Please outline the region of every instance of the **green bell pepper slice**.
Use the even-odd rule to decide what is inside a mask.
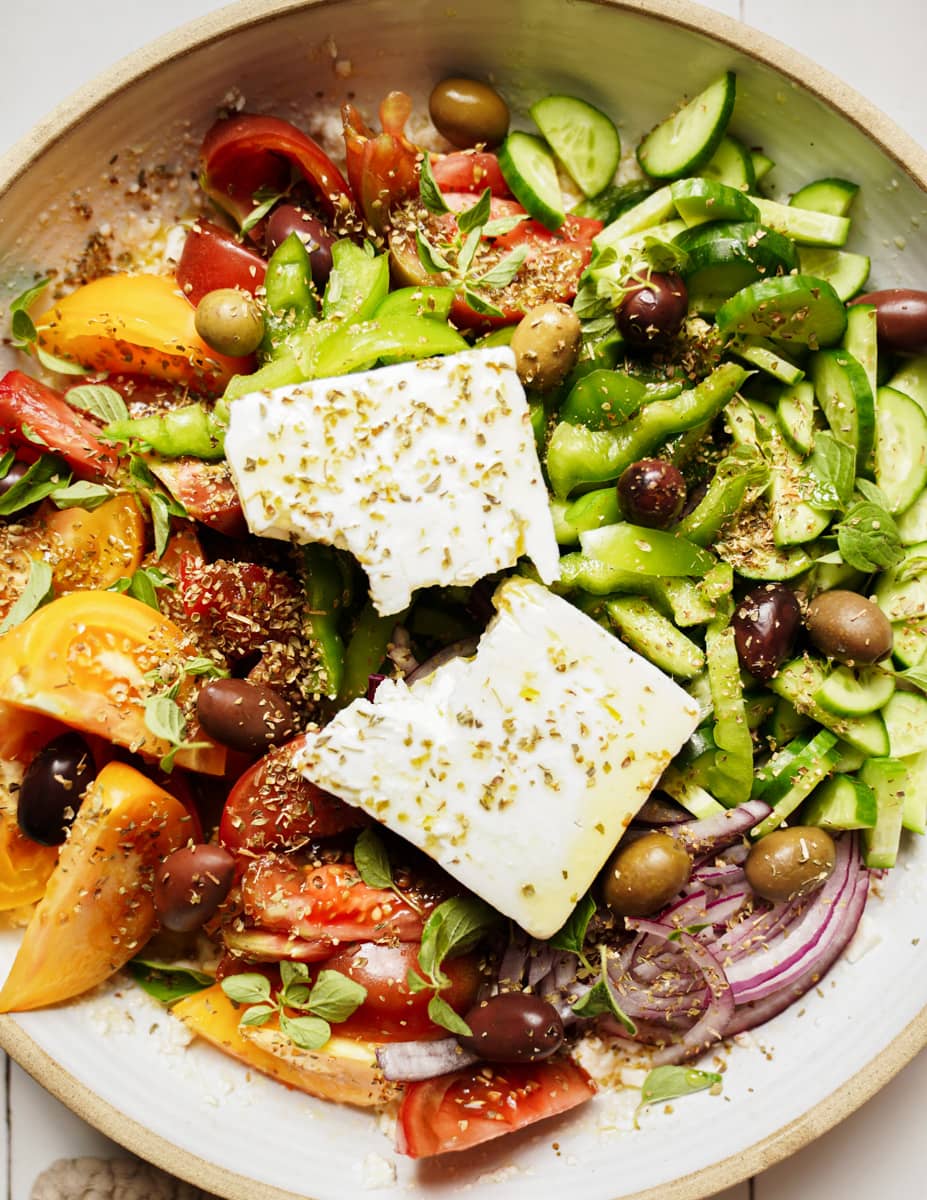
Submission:
[[[720,462],[703,498],[695,508],[679,522],[676,528],[679,534],[704,547],[710,545],[743,505],[748,490],[762,486],[769,479],[769,469],[757,447],[738,446]]]
[[[141,441],[150,450],[165,458],[189,456],[209,461],[221,460],[224,456],[224,437],[227,424],[227,410],[218,406],[214,412],[199,402],[163,414],[112,422],[106,426],[104,432],[107,438],[122,442]]]
[[[295,233],[291,233],[274,252],[268,263],[265,279],[265,334],[262,346],[263,357],[271,360],[280,355],[287,355],[287,336],[305,331],[311,319],[318,317],[319,307],[313,290],[310,257],[305,245]]]
[[[583,554],[632,574],[655,577],[703,576],[715,566],[716,559],[704,549],[676,534],[620,522],[602,528],[585,532],[580,537]]]
[[[301,571],[305,600],[305,619],[312,652],[306,675],[301,685],[306,694],[324,696],[332,700],[338,695],[343,681],[345,665],[344,644],[338,628],[345,597],[345,583],[338,561],[338,552],[331,547],[314,543],[303,547]]]
[[[369,600],[361,612],[344,654],[344,669],[337,697],[337,707],[344,707],[357,698],[366,695],[370,675],[376,672],[386,657],[389,642],[396,624],[403,621],[405,613],[381,616]]]
[[[402,361],[456,353],[470,348],[464,338],[447,324],[428,317],[398,315],[354,325],[342,326],[329,336],[319,348],[314,361],[312,378],[325,378],[349,374],[369,368],[382,358]]]
[[[374,315],[389,291],[389,258],[387,254],[375,255],[370,247],[358,247],[353,242],[343,239],[332,244],[332,268],[322,301],[322,316],[324,320],[353,321],[366,321]]]
[[[645,401],[647,389],[643,383],[622,372],[599,369],[585,375],[575,383],[560,409],[560,419],[571,424],[584,426],[593,430],[609,430],[621,425],[637,413]]]
[[[421,316],[443,321],[448,319],[455,294],[454,289],[446,287],[420,286],[400,288],[389,293],[379,305],[374,315],[377,320],[388,317],[403,316]]]

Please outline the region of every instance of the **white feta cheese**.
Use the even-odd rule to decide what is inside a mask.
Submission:
[[[400,679],[381,682],[373,701],[357,700],[310,740],[299,765],[310,780],[357,806],[419,847],[468,888],[536,937],[546,938],[558,930],[591,883],[667,765],[698,724],[698,706],[672,680],[577,609],[536,583],[514,577],[501,585],[494,596],[497,612],[472,659],[456,659],[410,687]]]
[[[558,551],[526,401],[509,347],[477,350],[247,395],[232,402],[224,448],[249,526],[254,534],[299,542],[322,542],[350,551],[367,571],[373,603],[381,614],[402,612],[415,589],[436,584],[468,585],[529,555],[546,583],[558,578]]]

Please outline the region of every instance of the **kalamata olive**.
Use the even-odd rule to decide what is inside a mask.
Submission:
[[[153,892],[155,906],[162,926],[174,932],[186,933],[199,928],[214,915],[229,893],[235,872],[235,859],[229,851],[220,846],[212,844],[202,844],[180,849],[169,855],[156,871]]]
[[[44,845],[62,844],[80,806],[84,793],[95,777],[96,769],[91,752],[84,738],[78,732],[68,732],[60,735],[45,745],[26,768],[18,794],[17,819],[20,829],[29,838]]]
[[[453,77],[444,80],[435,86],[429,98],[429,111],[435,127],[452,145],[464,149],[482,144],[490,148],[501,144],[508,131],[510,114],[507,104],[495,90],[485,83],[465,78]]]
[[[630,465],[620,477],[617,487],[619,502],[627,519],[633,523],[656,529],[667,529],[679,519],[686,501],[686,484],[681,472],[670,463],[657,459],[643,459]]]
[[[566,304],[550,302],[529,309],[516,328],[510,344],[516,358],[516,366],[520,380],[527,387],[540,391],[548,391],[560,384],[576,363],[580,350],[582,333],[580,322],[573,310]]]
[[[488,1061],[507,1063],[537,1061],[548,1057],[557,1051],[563,1043],[564,1031],[562,1020],[556,1009],[548,1002],[537,996],[519,992],[509,992],[496,995],[474,1006],[464,1017],[472,1032],[472,1036],[459,1038],[462,1044]]]
[[[616,321],[619,330],[629,345],[638,349],[657,348],[666,345],[678,332],[687,314],[688,296],[685,283],[678,274],[653,272],[645,284],[634,285],[622,301],[617,311]]]
[[[801,607],[793,591],[784,584],[767,583],[755,587],[745,595],[737,607],[732,620],[736,647],[741,666],[756,678],[765,681],[771,679],[781,664],[791,656],[802,621]]]
[[[689,855],[678,840],[664,832],[650,832],[634,840],[620,844],[605,868],[602,884],[602,892],[605,903],[617,916],[648,916],[660,910],[675,897],[688,881],[692,865]]]
[[[295,205],[285,204],[275,208],[268,219],[265,234],[268,254],[274,252],[294,231],[305,244],[309,254],[313,282],[320,288],[324,288],[332,269],[331,247],[334,239],[325,226],[318,218]]]
[[[196,307],[195,320],[196,329],[201,338],[218,353],[235,357],[251,354],[259,345],[264,333],[264,323],[260,307],[253,297],[247,293],[234,288],[219,288],[205,294]]]
[[[827,832],[819,828],[796,826],[777,830],[764,837],[752,847],[745,863],[745,870],[748,882],[757,894],[773,902],[788,902],[810,894],[820,888],[835,870],[836,848],[833,840]]]
[[[248,753],[260,753],[293,737],[298,731],[296,719],[289,705],[281,695],[270,687],[240,679],[229,678],[211,681],[202,687],[197,698],[197,717],[204,730],[221,743],[233,749]]]
[[[810,639],[817,648],[829,657],[846,664],[872,664],[890,654],[893,644],[892,625],[877,604],[853,592],[836,589],[822,593],[813,599],[808,609],[805,621]]]
[[[873,305],[876,309],[876,327],[879,347],[890,351],[920,353],[927,351],[927,291],[899,288],[894,288],[869,293],[856,298],[851,303]]]

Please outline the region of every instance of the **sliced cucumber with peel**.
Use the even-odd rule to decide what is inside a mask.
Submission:
[[[838,774],[822,783],[811,795],[803,808],[801,816],[802,823],[835,832],[871,828],[875,826],[877,818],[877,803],[875,793],[869,786],[853,776]]]
[[[850,223],[847,218],[784,205],[754,196],[763,224],[791,238],[800,245],[830,247],[843,247],[849,235]]]
[[[814,426],[815,406],[813,385],[808,381],[801,381],[783,390],[780,396],[777,411],[777,418],[784,437],[794,451],[804,456],[811,453],[814,443]]]
[[[894,566],[881,574],[876,584],[874,598],[887,617],[892,623],[927,617],[927,540],[909,546],[900,561]]]
[[[879,757],[868,760],[860,770],[860,780],[874,791],[877,805],[877,818],[874,827],[863,830],[864,863],[868,869],[888,869],[895,865],[901,837],[904,809],[905,795],[908,785],[907,766],[896,757]]]
[[[838,666],[831,672],[815,695],[816,702],[828,711],[842,716],[861,716],[880,710],[888,703],[895,691],[895,681],[892,673],[874,668],[854,670],[847,666]]]
[[[713,314],[727,300],[743,288],[761,279],[787,274],[798,268],[798,253],[790,240],[753,222],[735,222],[691,228],[677,237],[677,244],[688,254],[684,270],[692,310]]]
[[[753,150],[750,153],[754,176],[754,187],[764,180],[769,173],[775,168],[775,161],[761,151]]]
[[[745,192],[752,191],[757,181],[753,155],[738,139],[727,133],[719,143],[711,158],[700,168],[699,173],[704,178],[716,181]]]
[[[865,371],[859,362],[845,350],[824,350],[814,356],[810,372],[817,402],[835,436],[853,446],[857,453],[857,472],[866,468],[872,448],[875,431],[875,407],[873,394]]]
[[[646,174],[656,178],[677,179],[692,173],[711,158],[724,135],[733,110],[736,92],[735,74],[728,71],[659,125],[643,139],[637,150],[638,162]]]
[[[813,247],[806,246],[800,249],[799,254],[802,273],[816,276],[828,281],[843,301],[848,300],[862,290],[868,278],[871,264],[868,256],[848,252],[831,248]]]
[[[612,182],[620,160],[620,138],[614,123],[602,112],[587,102],[571,96],[551,95],[534,104],[530,110],[531,115],[547,142],[570,176],[587,197],[596,196]]]
[[[887,499],[889,511],[893,514],[904,513],[923,492],[927,482],[927,415],[912,398],[889,387],[878,388],[876,400],[876,429],[874,459],[875,479]]]
[[[670,187],[666,186],[658,189],[624,212],[602,230],[593,240],[594,249],[599,253],[610,246],[616,246],[629,237],[650,230],[672,219],[677,214]]]
[[[822,708],[815,698],[828,674],[823,663],[806,656],[783,665],[769,683],[770,690],[787,700],[796,708],[869,757],[889,755],[890,744],[885,722],[879,712],[860,717],[844,717],[833,714]]]
[[[888,735],[891,756],[899,758],[927,751],[927,697],[915,692],[896,691],[882,710],[883,717]]]
[[[875,305],[851,305],[848,310],[847,328],[843,340],[844,349],[858,361],[865,372],[874,397],[878,388],[878,358],[877,313]]]
[[[914,502],[897,520],[897,524],[899,535],[903,544],[907,546],[927,541],[927,492],[923,492]]]
[[[609,618],[622,640],[634,650],[643,655],[661,669],[678,678],[693,679],[705,669],[705,657],[703,651],[645,599],[638,597],[620,597],[606,603],[606,608]]]
[[[902,817],[903,828],[920,835],[927,833],[927,753],[922,753],[904,760],[907,771],[907,780]]]
[[[763,790],[762,798],[772,806],[772,812],[751,831],[752,837],[763,837],[782,824],[834,769],[839,758],[839,753],[836,748],[837,738],[828,730],[820,730],[798,751],[782,769],[774,769],[773,777]],[[790,747],[786,747],[779,755],[785,755]],[[776,762],[778,754],[767,767]]]
[[[746,363],[756,367],[786,386],[800,383],[804,378],[804,371],[779,351],[774,344],[767,339],[755,337],[747,337],[733,340],[729,347],[729,352]]]
[[[722,305],[715,317],[720,332],[727,334],[754,334],[812,346],[829,346],[839,341],[845,331],[847,318],[844,304],[827,282],[811,276],[791,275],[780,278],[766,279],[745,287]]]
[[[904,669],[921,665],[927,658],[927,620],[916,620],[908,622],[898,622],[893,625],[893,640],[892,655],[896,663]]]
[[[859,185],[840,178],[824,178],[804,186],[791,197],[790,206],[840,217],[846,217],[859,190]]]
[[[889,380],[887,385],[910,396],[927,412],[927,355],[918,355],[906,360]]]
[[[755,204],[741,191],[716,181],[699,177],[676,180],[670,187],[676,209],[689,228],[713,221],[758,222],[759,214]]]
[[[517,199],[530,214],[551,230],[559,228],[565,220],[565,213],[559,181],[553,156],[544,141],[535,136],[518,130],[509,134],[498,153],[499,165],[507,184]]]

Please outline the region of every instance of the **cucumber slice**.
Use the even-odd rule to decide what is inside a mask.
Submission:
[[[907,621],[927,616],[927,540],[909,547],[896,565],[880,575],[875,590],[875,600],[891,622]]]
[[[610,186],[595,197],[583,199],[573,210],[576,215],[602,221],[603,225],[607,225],[651,195],[655,189],[655,184],[648,180],[634,180],[625,184]]]
[[[835,768],[840,755],[836,748],[837,738],[827,730],[821,730],[805,744],[783,769],[773,768],[776,773],[764,790],[762,798],[773,807],[773,811],[751,831],[751,837],[763,837],[779,826]],[[788,746],[780,755],[789,752]]]
[[[843,301],[848,300],[862,290],[869,276],[871,262],[867,256],[830,248],[810,247],[801,247],[799,252],[801,272],[821,278],[828,281]]]
[[[743,192],[716,181],[703,178],[686,178],[674,182],[670,188],[677,211],[688,227],[694,227],[712,221],[758,222],[759,216],[756,206]]]
[[[736,138],[727,133],[721,140],[709,161],[703,165],[698,173],[703,177],[745,192],[753,190],[757,181],[753,157],[750,151]]]
[[[895,374],[888,381],[888,386],[909,395],[927,412],[927,355],[920,355],[908,359]]]
[[[904,760],[907,770],[907,786],[905,792],[902,820],[903,828],[920,835],[927,833],[927,753],[923,753]]]
[[[865,372],[874,397],[878,387],[878,360],[877,315],[875,305],[851,305],[848,310],[847,329],[844,338],[844,349],[858,361]]]
[[[509,134],[498,152],[499,165],[507,184],[517,199],[530,214],[551,230],[559,228],[566,218],[554,157],[540,138],[520,131],[516,131]]]
[[[895,757],[903,757],[927,751],[927,698],[919,693],[895,691],[883,710],[883,716],[888,734],[891,755]]]
[[[874,460],[875,480],[885,495],[890,513],[897,514],[905,512],[921,494],[927,484],[927,416],[917,403],[908,396],[889,387],[878,389],[876,400],[876,430]]]
[[[656,128],[643,139],[637,150],[638,162],[646,174],[657,178],[676,179],[691,173],[711,158],[725,133],[735,102],[736,85],[734,72],[728,71]]]
[[[891,698],[895,690],[895,680],[891,673],[873,668],[856,671],[847,666],[840,666],[833,670],[815,695],[815,701],[828,711],[843,716],[860,716],[880,710]]]
[[[606,611],[621,640],[661,669],[678,678],[693,679],[705,669],[705,655],[699,647],[676,628],[674,624],[661,614],[645,599],[637,597],[620,597],[606,603]]]
[[[814,413],[815,409],[813,385],[807,381],[798,383],[785,389],[780,397],[777,409],[777,419],[787,442],[796,452],[804,456],[811,453],[814,441]]]
[[[771,474],[770,489],[770,506],[774,541],[777,547],[784,547],[800,545],[813,541],[821,535],[831,522],[830,510],[817,508],[802,499],[803,485],[801,456],[791,449],[779,432],[778,423],[774,422],[771,428],[768,449],[774,460],[774,469]]]
[[[903,545],[911,545],[921,542],[927,541],[927,492],[923,492],[913,503],[898,519],[897,523],[898,531]]]
[[[905,764],[896,757],[879,757],[867,761],[860,770],[860,780],[874,790],[877,806],[877,818],[874,828],[863,830],[864,863],[868,869],[887,869],[895,866],[901,836],[904,808],[904,800],[908,782],[908,774]]]
[[[595,196],[604,190],[614,177],[620,158],[620,138],[614,123],[602,112],[590,104],[575,97],[551,95],[534,104],[530,110],[532,118],[569,175],[587,197]]]
[[[762,223],[779,232],[788,236],[801,245],[832,247],[843,247],[849,234],[850,223],[847,218],[784,205],[762,198],[754,197],[755,202],[760,212]]]
[[[874,790],[860,780],[848,775],[838,775],[821,784],[809,798],[802,812],[802,823],[835,832],[875,827],[877,818],[877,803]]]
[[[753,150],[750,153],[754,175],[754,186],[759,184],[772,171],[775,166],[775,162],[771,158],[761,151]]]
[[[660,789],[688,811],[697,819],[704,819],[711,816],[716,816],[726,811],[724,807],[702,787],[693,781],[686,778],[684,774],[674,767],[670,767],[664,772],[659,785]]]
[[[793,739],[756,770],[751,798],[765,800],[771,804],[786,791],[798,764],[814,737],[814,733],[802,733]],[[825,734],[828,749],[836,744],[837,739],[830,734]]]
[[[764,336],[813,346],[828,346],[840,340],[846,328],[846,313],[843,303],[828,283],[810,276],[791,275],[780,278],[762,280],[743,289],[723,304],[716,314],[716,323],[723,334],[742,333]]]
[[[773,749],[783,747],[810,727],[811,723],[810,719],[798,710],[788,701],[782,697],[776,696],[775,704],[767,726],[767,732]]]
[[[890,744],[885,722],[879,712],[860,717],[843,717],[830,713],[818,704],[815,697],[823,684],[827,673],[824,664],[808,656],[784,664],[769,683],[770,690],[789,701],[796,708],[869,757],[886,756],[890,751]]]
[[[839,774],[848,774],[858,771],[866,760],[866,756],[857,749],[840,740],[836,748],[841,755],[835,771]]]
[[[907,668],[920,665],[927,657],[927,622],[919,621],[894,623],[893,628],[893,645],[892,654],[895,661],[903,668]]]
[[[874,398],[865,371],[859,362],[846,351],[833,349],[820,352],[814,356],[811,366],[811,376],[815,391],[815,397],[831,428],[838,438],[853,446],[857,453],[857,471],[862,470],[868,461],[874,439],[875,421]]]
[[[786,581],[804,573],[813,565],[812,559],[799,544],[787,549],[776,548],[772,549],[764,546],[755,546],[744,556],[735,561],[728,558],[737,575],[748,580],[777,582]]]
[[[803,187],[793,195],[790,201],[790,206],[840,217],[846,217],[860,186],[842,178],[824,178]]]
[[[620,215],[603,229],[593,240],[594,250],[599,253],[609,246],[616,247],[627,238],[642,233],[671,220],[676,212],[675,206],[669,186],[658,189]]]
[[[762,338],[750,337],[741,339],[734,339],[729,348],[729,352],[738,358],[758,368],[785,385],[799,384],[804,378],[804,371],[780,353],[772,342]]]
[[[698,226],[679,235],[676,242],[688,255],[684,271],[692,310],[711,315],[729,298],[746,286],[761,279],[790,273],[798,267],[798,253],[790,240],[753,222]]]

